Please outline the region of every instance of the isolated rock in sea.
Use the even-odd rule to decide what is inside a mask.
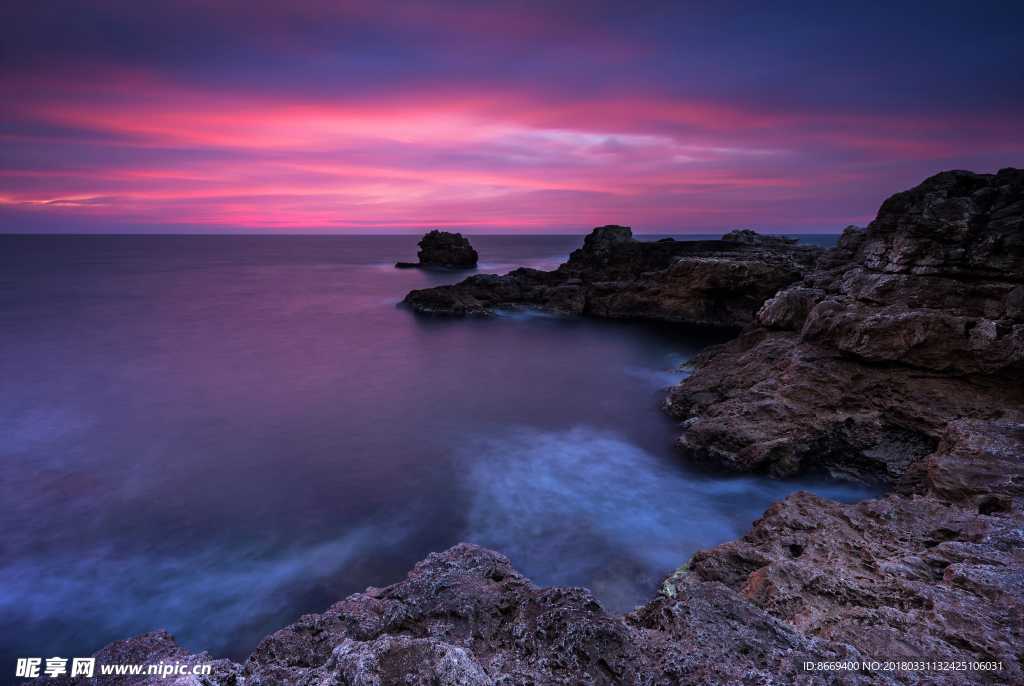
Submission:
[[[467,269],[477,267],[478,253],[473,249],[468,240],[459,233],[444,232],[436,230],[432,230],[424,236],[418,244],[421,249],[418,253],[419,263],[399,262],[395,266],[400,268],[437,267],[456,269]]]
[[[810,271],[824,249],[819,246],[797,246],[794,239],[761,236],[751,231],[733,232],[719,240],[697,241],[676,241],[669,239],[648,242],[635,240],[629,227],[611,225],[596,228],[584,239],[584,246],[571,254],[569,260],[553,272],[521,268],[504,275],[474,275],[456,285],[413,291],[403,301],[419,312],[450,315],[489,314],[495,309],[528,307],[560,314],[646,319],[709,326],[738,327],[748,324],[766,300]]]

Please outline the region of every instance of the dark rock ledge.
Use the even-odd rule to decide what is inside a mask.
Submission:
[[[444,232],[436,230],[432,230],[424,236],[418,244],[421,249],[417,254],[419,262],[415,263],[405,262],[399,262],[394,266],[401,268],[436,267],[452,269],[471,269],[477,266],[478,254],[471,246],[469,240],[458,233]]]
[[[282,685],[491,684],[1024,684],[1024,353],[1024,172],[1008,168],[993,176],[948,171],[888,200],[867,229],[848,228],[840,242],[751,312],[739,339],[708,349],[693,361],[694,374],[673,388],[665,408],[683,421],[679,449],[686,455],[737,470],[765,471],[783,477],[815,466],[852,478],[878,477],[896,484],[892,496],[845,506],[801,491],[773,504],[745,537],[699,553],[664,581],[659,597],[626,617],[612,616],[585,588],[538,588],[515,571],[504,556],[466,543],[426,558],[401,583],[356,594],[263,640],[243,666],[220,660],[209,677],[136,678],[132,683]],[[752,242],[772,268],[794,249],[743,234],[727,248],[644,247],[622,227],[603,227],[557,272],[550,279],[568,278],[552,287],[530,273],[531,297],[481,299],[466,286],[437,297],[475,313],[502,303],[559,308],[540,288],[580,287],[582,306],[569,312],[705,321],[696,290],[667,276],[675,263],[703,258],[753,262],[742,241]],[[162,631],[109,645],[96,656],[125,662],[206,661],[206,656],[188,656]],[[947,669],[805,671],[804,662],[858,662],[947,662]],[[661,307],[651,290],[660,273],[666,293],[686,294]],[[719,320],[743,324],[743,311],[725,288],[724,302],[735,307]],[[977,670],[971,663],[996,663],[998,670]]]
[[[597,228],[584,239],[584,246],[571,254],[568,261],[552,272],[521,267],[505,275],[482,274],[471,276],[459,284],[412,291],[403,301],[418,312],[447,315],[488,315],[496,309],[532,308],[560,314],[645,319],[710,326],[738,327],[750,323],[762,304],[780,290],[809,273],[824,250],[821,246],[796,246],[796,239],[760,235],[750,231],[733,231],[721,240],[693,241],[664,240],[649,242],[635,240],[629,227],[611,225]]]

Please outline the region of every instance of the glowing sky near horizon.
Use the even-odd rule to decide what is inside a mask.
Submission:
[[[130,2],[118,0],[0,0],[0,229],[4,232],[146,232],[417,233],[434,226],[472,233],[580,233],[607,222],[629,225],[638,233],[726,231],[736,227],[778,232],[831,232],[872,219],[882,199],[942,170],[958,168],[990,173],[1024,161],[1024,3],[1008,0],[957,2],[479,2],[262,2]]]

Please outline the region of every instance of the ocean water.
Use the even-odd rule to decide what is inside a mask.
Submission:
[[[466,273],[393,269],[394,261],[414,259],[417,237],[131,236],[0,236],[0,634],[5,680],[15,657],[87,656],[110,641],[165,627],[188,649],[241,660],[268,634],[357,590],[397,582],[425,555],[465,540],[498,550],[539,585],[587,585],[612,612],[627,612],[652,597],[658,581],[697,551],[741,535],[771,502],[801,487],[847,503],[878,494],[865,487],[810,478],[785,482],[697,470],[672,453],[673,423],[658,410],[666,387],[681,377],[670,369],[727,334],[636,323],[558,317],[520,311],[482,319],[431,318],[396,306],[410,289],[459,281]],[[520,265],[551,269],[582,244],[582,236],[474,237],[484,271],[503,272]]]

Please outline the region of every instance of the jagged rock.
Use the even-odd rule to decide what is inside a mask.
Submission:
[[[1004,168],[996,176],[948,171],[888,200],[866,230],[849,226],[835,247],[820,258],[813,273],[768,301],[737,339],[702,352],[691,362],[694,374],[674,387],[664,407],[684,420],[678,446],[685,455],[741,471],[752,470],[787,476],[816,466],[852,479],[878,477],[896,484],[894,495],[846,506],[801,492],[772,505],[747,536],[700,553],[662,585],[666,592],[677,594],[689,585],[718,581],[806,636],[846,643],[878,659],[1000,663],[1000,671],[921,672],[896,675],[910,683],[1024,683],[1020,659],[1024,636],[1024,347],[1022,230],[1024,171]]]
[[[1008,168],[993,176],[951,171],[930,178],[918,187],[885,200],[877,218],[865,230],[849,226],[835,247],[820,257],[814,271],[767,302],[737,340],[713,350],[697,372],[673,388],[665,409],[686,422],[678,446],[686,455],[739,470],[767,471],[780,477],[820,466],[837,475],[898,481],[910,465],[933,453],[945,438],[949,420],[1021,422],[1024,417],[1024,172]]]
[[[489,314],[495,309],[530,307],[560,314],[645,319],[710,326],[739,327],[749,323],[766,299],[808,273],[823,250],[820,246],[795,246],[795,239],[761,236],[751,231],[733,232],[721,240],[701,241],[675,241],[670,239],[648,242],[635,240],[629,227],[611,225],[596,228],[557,270],[546,272],[522,267],[505,275],[475,275],[456,285],[413,291],[404,300],[419,312],[450,315]]]
[[[709,551],[699,551],[685,567],[665,581],[663,588],[677,594],[689,585],[720,581],[766,612],[807,636],[848,644],[872,660],[948,661],[1001,663],[998,671],[943,674],[928,670],[906,675],[908,683],[1023,683],[1024,675],[1019,657],[1024,640],[1024,483],[1021,460],[1024,426],[957,422],[945,447],[927,460],[911,491],[847,506],[801,491],[771,505],[747,535]]]
[[[264,639],[242,667],[227,662],[197,683],[257,686],[425,684],[452,686],[511,686],[521,684],[781,684],[1010,683],[1021,674],[1013,652],[1020,626],[1020,533],[1002,513],[981,516],[949,503],[937,506],[920,498],[871,501],[845,507],[801,491],[772,506],[746,538],[697,555],[689,567],[666,580],[665,594],[624,617],[609,614],[586,588],[539,588],[520,575],[503,555],[466,543],[427,557],[401,583],[354,594],[319,615],[310,615]],[[920,674],[849,669],[805,670],[804,662],[855,663],[899,659],[940,660],[1003,660],[1001,673],[927,672]],[[114,644],[96,654],[124,661],[191,661],[209,656],[189,656],[161,631]],[[799,567],[809,561],[832,569],[831,576]],[[979,599],[1000,604],[1000,612],[989,612]],[[103,675],[90,684],[124,683]],[[801,591],[808,584],[818,592]]]
[[[1024,234],[1021,230],[1021,216],[1024,211],[1024,193],[1020,170],[1007,168],[994,175],[981,175],[959,170],[940,173],[911,190],[896,194],[884,202],[875,221],[868,227],[867,240],[858,253],[858,261],[871,269],[887,273],[934,274],[962,277],[989,277],[1019,281],[1024,280]]]
[[[868,684],[868,676],[857,672],[805,673],[803,662],[863,660],[850,645],[805,637],[718,582],[689,584],[672,599],[662,597],[626,617],[611,615],[586,589],[553,587],[541,589],[517,572],[503,555],[464,542],[417,564],[405,581],[382,589],[370,588],[337,603],[323,614],[303,616],[298,622],[264,639],[241,669],[245,686],[435,684],[439,686],[513,686],[521,684],[717,684],[756,683]],[[241,682],[237,664],[216,672],[203,683],[233,686]],[[147,649],[152,633],[115,644]],[[171,642],[166,658],[179,659],[184,652]],[[122,683],[107,676],[90,683]]]
[[[401,262],[396,263],[397,268],[438,267],[454,269],[468,269],[476,267],[479,254],[473,249],[468,240],[459,233],[444,232],[437,230],[432,230],[424,236],[418,244],[421,249],[417,255],[419,260],[417,263]]]

